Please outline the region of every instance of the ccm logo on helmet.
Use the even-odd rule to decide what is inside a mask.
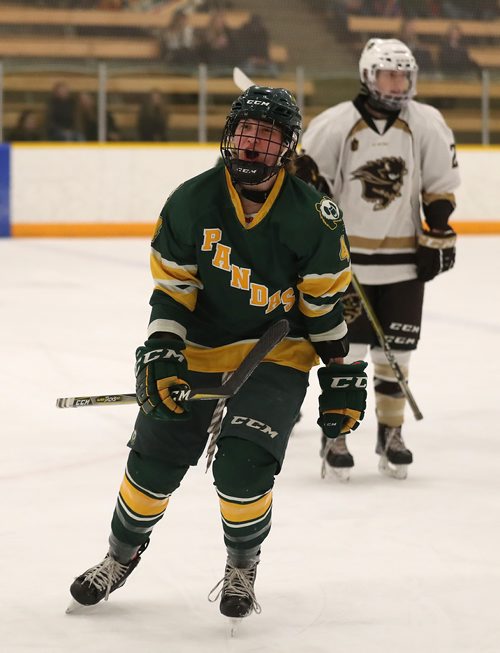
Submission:
[[[247,104],[251,105],[251,104],[267,106],[270,106],[270,102],[259,100],[254,100],[248,99],[247,102]]]

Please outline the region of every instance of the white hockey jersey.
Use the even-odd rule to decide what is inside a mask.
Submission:
[[[351,247],[353,268],[360,282],[367,284],[385,284],[416,278],[415,255],[418,232],[422,230],[421,205],[445,198],[454,204],[454,191],[460,182],[453,134],[446,124],[440,112],[427,104],[411,101],[394,119],[374,120],[364,110],[361,114],[354,102],[344,102],[321,113],[311,121],[302,138],[302,150],[315,160],[321,173],[329,183],[333,197],[341,206]]]

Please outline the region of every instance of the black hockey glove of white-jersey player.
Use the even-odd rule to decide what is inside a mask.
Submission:
[[[321,367],[318,371],[318,377],[322,392],[319,398],[319,418],[317,422],[327,437],[334,438],[341,434],[345,434],[356,429],[363,418],[366,407],[367,389],[367,376],[365,370],[367,363],[363,361],[357,361],[351,364],[343,364],[331,363],[325,367]]]
[[[136,349],[136,390],[137,400],[143,412],[156,419],[165,420],[180,420],[189,418],[186,406],[176,402],[171,394],[171,390],[180,386],[184,389],[190,388],[186,381],[187,364],[186,359],[182,351],[186,345],[179,339],[168,339],[154,338],[146,341],[144,345]]]
[[[454,266],[456,249],[456,233],[451,227],[443,231],[433,229],[426,231],[419,235],[416,256],[416,260],[418,279],[424,282],[432,280],[437,275],[450,269]]]
[[[319,169],[315,161],[307,154],[296,155],[293,161],[295,172],[295,176],[304,181],[311,186],[315,188],[320,192],[329,195],[330,191],[328,184],[323,176],[319,174]]]

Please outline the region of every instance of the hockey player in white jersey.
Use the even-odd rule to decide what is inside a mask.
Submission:
[[[438,110],[415,100],[418,67],[410,49],[399,40],[371,38],[367,43],[359,61],[361,90],[357,97],[326,110],[311,121],[302,138],[302,148],[306,161],[303,165],[299,159],[299,175],[310,156],[328,183],[332,195],[342,208],[351,247],[353,269],[373,306],[400,366],[407,377],[411,351],[416,349],[420,333],[424,283],[454,266],[456,234],[447,222],[455,207],[454,191],[460,182],[453,134]],[[376,452],[380,457],[379,469],[393,476],[405,479],[408,465],[414,460],[403,440],[401,430],[404,418],[405,399],[362,308],[359,298],[351,286],[344,297],[345,318],[348,324],[351,346],[348,360],[365,357],[369,346],[373,365],[378,432]],[[326,453],[327,463],[341,478],[347,479],[354,462],[344,438],[337,438]],[[325,455],[326,439],[323,435],[321,452]]]

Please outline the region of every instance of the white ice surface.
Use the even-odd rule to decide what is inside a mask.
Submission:
[[[273,653],[498,653],[500,649],[500,310],[498,294],[500,238],[462,237],[455,270],[428,285],[421,345],[413,360],[410,386],[426,418],[416,423],[408,410],[404,436],[416,459],[405,482],[379,476],[374,452],[375,426],[372,397],[365,423],[349,440],[356,464],[349,484],[321,480],[316,409],[317,383],[313,373],[302,420],[291,438],[284,469],[275,486],[273,528],[264,546],[256,587],[263,614],[246,619],[236,640],[231,640],[217,606],[207,602],[207,593],[222,575],[225,557],[217,504],[210,474],[204,475],[203,465],[189,473],[153,535],[151,546],[126,586],[86,615],[65,615],[69,584],[75,576],[101,559],[106,551],[109,523],[128,450],[125,446],[136,414],[134,406],[56,410],[55,397],[133,391],[133,352],[144,338],[151,287],[147,240],[0,240],[0,377],[1,381],[0,538],[0,648],[1,652],[82,653],[219,653],[226,651]]]

